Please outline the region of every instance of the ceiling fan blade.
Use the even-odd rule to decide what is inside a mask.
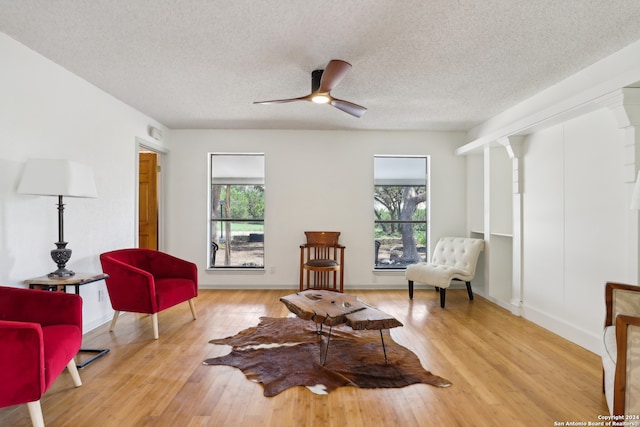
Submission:
[[[356,104],[346,101],[334,98],[331,100],[331,105],[351,115],[359,118],[363,116],[367,110],[366,108]]]
[[[340,60],[331,60],[323,72],[322,75],[319,89],[317,90],[320,92],[330,92],[346,75],[352,67],[350,63]]]
[[[264,101],[256,101],[252,103],[254,104],[269,104],[286,103],[298,101],[308,101],[310,96],[311,95],[307,95],[307,96],[295,98],[287,99],[274,100]]]

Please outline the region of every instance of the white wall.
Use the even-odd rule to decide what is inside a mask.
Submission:
[[[22,281],[56,269],[48,254],[57,238],[55,199],[15,194],[22,167],[29,157],[68,158],[94,167],[99,197],[95,199],[66,199],[65,236],[73,253],[69,267],[77,271],[100,272],[99,252],[135,245],[136,179],[136,138],[146,139],[149,124],[164,129],[170,150],[165,159],[166,208],[164,249],[198,263],[202,287],[296,288],[298,279],[298,245],[302,242],[304,229],[340,229],[347,250],[346,287],[405,287],[402,273],[372,273],[372,155],[377,154],[431,154],[432,178],[432,241],[445,234],[463,234],[467,228],[465,196],[465,157],[454,157],[453,150],[465,143],[464,134],[424,132],[171,131],[0,32],[0,285],[22,286]],[[602,109],[539,131],[528,137],[523,162],[523,315],[587,348],[596,349],[604,315],[603,283],[608,280],[629,281],[627,264],[628,184],[621,178],[623,157],[620,133],[609,110]],[[266,156],[266,272],[224,272],[206,271],[207,152],[264,152]],[[98,303],[97,292],[105,286],[103,282],[83,287],[85,329],[90,329],[111,317],[109,302]],[[638,55],[626,68],[607,66],[617,74],[608,79],[606,88],[588,79],[587,90],[568,99],[590,99],[634,80]],[[488,131],[474,130],[482,136],[470,149],[499,136],[494,126]],[[565,102],[538,111],[563,110]],[[523,129],[517,114],[510,127]],[[536,112],[527,123],[540,122]],[[636,52],[640,44],[629,46]]]
[[[373,154],[431,155],[431,219],[433,240],[444,235],[462,235],[466,229],[465,158],[454,155],[454,149],[464,141],[464,133],[414,132],[395,132],[226,130],[170,130],[167,135],[171,152],[168,158],[167,220],[169,224],[167,248],[170,252],[196,262],[199,268],[200,286],[206,288],[252,287],[259,288],[297,288],[299,280],[299,245],[304,242],[304,230],[341,230],[341,243],[345,245],[345,288],[382,286],[389,287],[406,287],[403,272],[373,274],[374,249],[373,238]],[[232,271],[207,271],[207,156],[208,152],[265,152],[266,180],[265,225],[265,272]]]
[[[347,249],[346,287],[405,287],[402,273],[372,273],[372,179],[374,154],[431,154],[432,180],[432,241],[445,234],[464,234],[467,228],[465,195],[465,158],[452,152],[466,141],[463,134],[427,132],[198,131],[169,131],[160,124],[0,33],[0,251],[0,285],[22,286],[22,280],[44,274],[56,268],[48,255],[57,239],[55,199],[15,194],[22,167],[29,157],[68,158],[94,167],[99,197],[95,199],[66,199],[65,236],[73,253],[69,267],[77,271],[100,272],[99,252],[135,245],[136,179],[136,138],[146,139],[149,124],[164,129],[170,151],[166,156],[164,182],[166,186],[164,229],[168,230],[163,249],[198,263],[202,287],[296,288],[298,279],[298,245],[302,242],[304,229],[339,229]],[[604,108],[529,135],[523,160],[523,315],[587,348],[596,349],[604,315],[603,283],[608,280],[628,281],[628,200],[629,186],[622,177],[623,156],[620,133],[610,111]],[[266,272],[214,272],[206,270],[207,152],[264,152],[266,156]],[[85,329],[90,329],[111,317],[109,302],[98,303],[97,293],[103,282],[83,287]]]
[[[479,166],[475,154],[486,147],[501,142],[515,142],[514,180],[520,183],[523,192],[514,196],[517,205],[514,209],[514,267],[512,285],[512,310],[574,342],[597,353],[601,352],[601,335],[605,309],[604,286],[608,280],[638,284],[638,213],[629,209],[630,196],[637,166],[637,143],[633,126],[623,130],[619,126],[637,125],[638,88],[640,77],[640,42],[639,40],[495,116],[469,131],[470,141],[456,150],[457,154],[474,155],[469,161],[468,172],[476,173]],[[471,209],[468,222],[475,227],[479,217],[479,209]],[[524,152],[520,153],[520,140],[525,137]]]
[[[98,256],[103,251],[132,246],[135,241],[135,193],[136,137],[146,138],[147,125],[162,126],[83,80],[6,36],[0,33],[0,146],[0,285],[22,287],[23,280],[43,275],[57,268],[48,254],[57,240],[57,198],[21,195],[15,192],[23,166],[28,158],[66,158],[92,166],[95,173],[98,199],[65,198],[65,237],[73,254],[68,267],[79,272],[102,272]],[[80,288],[84,303],[84,317],[85,331],[109,319],[112,313],[108,300],[98,303],[98,289],[104,289],[104,281]]]
[[[31,157],[66,158],[89,165],[94,169],[99,197],[95,199],[65,199],[65,237],[74,253],[67,267],[79,272],[101,272],[98,256],[103,251],[134,246],[136,239],[136,141],[147,138],[147,127],[151,125],[163,129],[172,150],[165,155],[163,183],[166,187],[163,227],[167,234],[163,249],[198,263],[203,287],[275,287],[296,288],[298,279],[298,246],[302,242],[304,229],[339,229],[347,249],[345,276],[347,287],[406,286],[402,274],[373,274],[372,269],[373,255],[372,222],[372,179],[374,154],[431,154],[432,180],[432,237],[463,233],[465,229],[465,177],[464,158],[455,156],[453,150],[465,141],[463,133],[410,132],[206,131],[172,131],[6,36],[0,33],[0,56],[4,59],[0,71],[0,272],[0,285],[22,287],[25,279],[43,275],[55,269],[49,253],[57,239],[57,215],[54,198],[19,195],[15,192],[24,163]],[[267,199],[266,204],[266,273],[245,272],[223,273],[206,271],[206,237],[207,152],[264,152],[266,156]],[[108,301],[98,302],[98,290],[104,290],[104,282],[81,287],[84,304],[85,331],[108,320],[112,313]]]
[[[627,193],[629,189],[623,178],[623,149],[619,130],[612,112],[607,109],[601,109],[530,135],[525,144],[523,186],[523,309],[526,317],[594,351],[598,351],[605,313],[604,296],[604,285],[607,280],[627,282],[626,253],[628,202]]]

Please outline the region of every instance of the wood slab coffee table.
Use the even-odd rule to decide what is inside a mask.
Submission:
[[[279,298],[290,311],[303,320],[310,320],[316,323],[317,333],[321,334],[323,325],[330,326],[329,334],[323,359],[321,351],[320,361],[324,367],[326,362],[333,326],[344,324],[355,330],[379,330],[384,354],[385,362],[387,362],[386,350],[382,330],[403,326],[403,324],[392,316],[363,302],[354,295],[329,291],[312,289]]]

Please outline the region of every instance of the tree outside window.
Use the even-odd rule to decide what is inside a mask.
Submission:
[[[210,234],[209,268],[264,268],[264,154],[210,154],[209,236]]]
[[[427,260],[428,251],[429,219],[428,168],[428,156],[391,156],[375,155],[374,160],[374,231],[375,269],[404,269],[408,265]]]

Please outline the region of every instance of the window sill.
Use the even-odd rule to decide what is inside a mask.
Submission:
[[[404,274],[406,270],[406,268],[400,268],[396,269],[373,269],[373,273],[375,274],[388,275],[400,275],[404,276]]]
[[[220,272],[224,273],[231,272],[240,272],[245,273],[252,272],[258,274],[258,273],[263,274],[266,272],[265,268],[257,268],[235,267],[207,267],[205,271],[212,272]]]

